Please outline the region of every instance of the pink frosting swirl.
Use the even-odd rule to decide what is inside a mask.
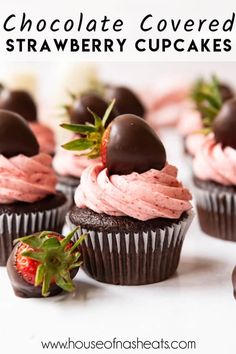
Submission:
[[[182,185],[177,179],[177,169],[173,166],[167,164],[161,171],[153,169],[141,174],[135,172],[128,175],[115,175],[109,176],[106,168],[103,168],[102,164],[97,164],[88,168],[82,173],[81,182],[75,193],[75,203],[79,208],[87,207],[98,213],[104,213],[115,216],[122,216],[126,215],[143,221],[160,217],[171,218],[179,218],[183,212],[188,210],[192,207],[190,203],[191,195]]]
[[[40,151],[47,154],[53,155],[55,151],[55,146],[56,144],[54,134],[52,130],[52,129],[47,126],[37,122],[33,122],[29,124],[31,129],[35,135],[38,141],[40,147]]]
[[[161,94],[152,90],[147,90],[141,94],[142,100],[146,103],[147,111],[145,118],[156,130],[161,127],[174,126],[177,124],[181,110],[185,104],[186,98],[188,94],[189,89],[186,87],[182,87],[180,88],[175,88],[166,92]]]
[[[203,134],[197,133],[195,134],[191,134],[186,137],[185,144],[187,152],[193,157],[195,156],[201,147],[204,143],[206,139],[206,136]]]
[[[194,132],[201,130],[203,127],[201,116],[200,112],[193,108],[189,102],[190,106],[186,107],[182,110],[177,127],[178,130],[181,135],[185,137]]]
[[[56,178],[55,174],[51,166],[52,158],[46,154],[41,153],[32,157],[27,157],[23,155],[18,155],[9,159],[0,154],[0,204],[11,204],[17,202],[25,202],[32,203],[40,200],[51,194],[55,194]]]
[[[225,185],[236,185],[236,150],[230,147],[223,148],[221,144],[215,142],[214,136],[210,135],[197,153],[193,162],[193,166],[194,172],[197,177],[202,180],[210,180]]]
[[[82,173],[88,166],[96,164],[101,161],[99,160],[101,159],[90,159],[85,156],[80,156],[75,154],[75,152],[70,151],[60,148],[55,155],[53,161],[53,166],[55,170],[59,175],[64,176],[70,176],[80,178],[82,174]]]

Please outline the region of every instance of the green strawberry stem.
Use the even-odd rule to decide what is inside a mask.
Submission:
[[[45,297],[49,295],[50,286],[54,281],[62,289],[69,292],[74,291],[74,286],[70,275],[70,271],[75,268],[79,267],[82,263],[79,259],[81,255],[77,250],[78,246],[84,241],[86,235],[82,235],[71,247],[68,247],[74,234],[78,230],[78,226],[65,237],[66,238],[59,239],[57,235],[49,231],[44,231],[38,234],[27,236],[17,239],[16,242],[20,242],[28,245],[33,249],[22,252],[22,256],[28,257],[38,262],[39,262],[36,273],[35,280],[35,286],[42,286],[42,295]]]
[[[191,97],[195,103],[198,110],[201,114],[204,128],[200,132],[204,134],[207,134],[212,131],[212,128],[214,120],[222,106],[222,101],[219,88],[219,82],[217,78],[213,76],[210,82],[207,82],[202,79],[199,79],[194,86],[191,93]]]
[[[71,141],[61,146],[67,150],[78,151],[86,151],[85,155],[92,159],[100,156],[100,151],[102,140],[105,130],[105,125],[114,106],[116,100],[112,100],[104,114],[102,118],[88,108],[88,110],[94,118],[94,124],[70,124],[64,123],[60,126],[64,128],[77,134],[83,135],[79,138]]]

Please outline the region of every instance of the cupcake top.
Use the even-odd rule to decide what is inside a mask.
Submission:
[[[52,155],[54,154],[55,150],[56,143],[54,133],[51,128],[41,123],[37,122],[30,122],[29,125],[32,131],[37,138],[40,147],[40,151],[47,154]]]
[[[156,129],[163,127],[171,127],[176,126],[179,120],[181,113],[184,108],[189,106],[188,97],[188,87],[178,87],[162,93],[148,89],[141,93],[141,96],[146,104],[147,109],[146,111],[145,118],[149,123],[152,126]]]
[[[36,139],[24,119],[18,115],[8,111],[0,110],[0,196],[0,204],[9,204],[17,202],[25,202],[32,203],[41,200],[47,196],[55,193],[56,177],[51,165],[52,160],[50,156],[39,152],[39,146]]]
[[[11,111],[18,114],[24,118],[28,122],[30,127],[35,135],[38,141],[40,148],[41,152],[47,153],[52,155],[55,150],[55,145],[56,145],[53,131],[48,127],[38,122],[38,111],[37,106],[32,96],[27,92],[23,90],[10,90],[3,87],[0,96],[0,109]]]
[[[176,219],[180,217],[184,211],[191,209],[191,205],[189,201],[191,199],[191,195],[187,189],[177,180],[177,169],[167,163],[161,170],[151,169],[145,172],[141,173],[134,172],[128,175],[109,175],[108,170],[101,164],[97,164],[86,169],[83,173],[81,179],[81,183],[78,187],[75,194],[75,204],[79,207],[87,207],[98,213],[104,213],[114,216],[128,216],[143,221],[160,217],[165,218]]]
[[[177,169],[167,163],[165,148],[153,129],[141,118],[128,114],[116,117],[105,130],[104,123],[109,115],[109,110],[101,122],[97,119],[95,126],[77,126],[77,133],[82,132],[87,135],[64,146],[70,149],[89,150],[88,156],[93,157],[101,156],[101,162],[89,167],[82,173],[81,182],[75,193],[75,202],[78,207],[87,207],[98,213],[105,213],[109,215],[120,216],[127,215],[138,220],[148,220],[160,217],[174,219],[178,218],[186,211],[192,208],[190,203],[191,195],[177,179]],[[64,125],[67,129],[75,129],[75,125],[70,126]]]
[[[208,135],[205,142],[196,154],[194,161],[194,173],[199,179],[213,181],[226,186],[236,185],[236,141],[235,137],[236,125],[236,99],[231,99],[222,105],[220,110],[214,119],[212,126],[212,133]]]
[[[74,152],[59,148],[55,155],[53,159],[53,165],[54,169],[57,173],[58,174],[62,176],[69,176],[77,178],[80,178],[84,169],[91,165],[94,165],[100,161],[100,159],[90,159],[86,156],[80,156]]]
[[[213,134],[211,134],[206,140],[202,146],[197,153],[193,162],[194,173],[199,179],[204,180],[213,181],[225,185],[236,185],[236,150],[231,147],[223,147],[222,143],[217,143]]]

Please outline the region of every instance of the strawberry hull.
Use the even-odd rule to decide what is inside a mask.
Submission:
[[[16,268],[15,264],[16,254],[18,247],[18,243],[14,248],[8,260],[7,265],[7,270],[15,295],[19,297],[26,298],[42,298],[42,287],[40,286],[35,287],[35,286],[26,282],[17,271]],[[63,290],[55,284],[52,284],[49,289],[50,294],[49,296],[51,297],[60,294]],[[72,280],[75,277],[79,269],[80,268],[75,268],[70,272]]]

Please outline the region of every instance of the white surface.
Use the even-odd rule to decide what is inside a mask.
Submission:
[[[172,278],[159,284],[135,287],[124,287],[108,285],[96,282],[89,278],[80,270],[76,280],[76,295],[63,295],[48,299],[21,299],[14,296],[4,268],[0,268],[0,352],[6,354],[17,352],[18,354],[67,352],[71,353],[77,350],[41,350],[40,340],[65,340],[69,337],[74,340],[110,340],[114,338],[128,340],[139,338],[146,340],[159,340],[163,338],[167,340],[197,340],[197,350],[175,350],[174,352],[209,354],[224,353],[231,354],[235,353],[235,327],[236,305],[232,292],[231,275],[233,268],[236,263],[236,244],[224,242],[204,235],[200,232],[196,217],[185,241],[178,273]],[[190,172],[189,163],[180,153],[181,148],[175,134],[168,132],[162,136],[165,139],[171,162],[175,161],[180,166],[184,183],[189,183]],[[98,350],[90,351],[80,351],[80,353],[103,352]],[[148,350],[152,353],[157,351]]]

